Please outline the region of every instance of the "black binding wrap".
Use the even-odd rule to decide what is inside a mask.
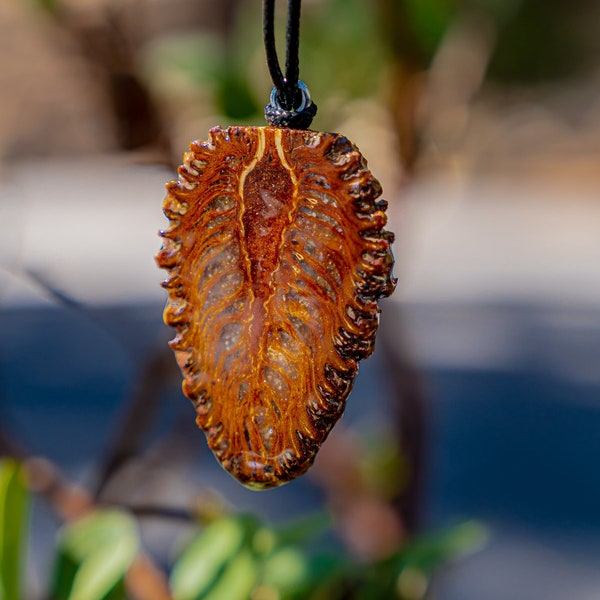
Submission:
[[[288,17],[286,43],[286,66],[285,77],[282,73],[277,54],[274,31],[274,11],[275,0],[263,0],[263,28],[265,49],[268,68],[274,85],[270,98],[270,102],[265,108],[265,117],[270,126],[299,129],[308,129],[317,111],[317,107],[312,101],[306,85],[299,78],[299,45],[301,0],[288,0]]]

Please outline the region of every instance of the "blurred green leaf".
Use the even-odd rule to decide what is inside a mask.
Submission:
[[[309,565],[306,557],[297,547],[288,546],[276,550],[269,556],[265,560],[263,564],[263,572],[262,583],[277,589],[282,594],[295,590],[302,586],[309,576]]]
[[[250,596],[257,578],[257,564],[251,552],[247,549],[243,549],[235,558],[228,563],[226,568],[219,579],[206,596],[202,596],[203,600],[247,600]]]
[[[277,531],[277,540],[281,546],[303,542],[320,535],[330,528],[332,524],[332,518],[330,513],[323,511],[297,520],[293,523],[284,527],[280,527]]]
[[[57,17],[59,15],[60,9],[58,4],[58,0],[34,0],[34,3],[40,8],[50,13],[53,17]]]
[[[244,558],[240,561],[240,556],[251,556],[249,552],[241,550],[245,543],[249,544],[250,536],[259,527],[256,520],[243,516],[238,518],[227,517],[221,518],[208,525],[190,544],[176,563],[171,576],[171,586],[176,600],[194,600],[199,598],[212,597],[213,593],[220,594],[220,589],[229,589],[232,584],[227,582],[232,578],[231,566],[237,564],[242,570],[247,566],[248,558]]]
[[[389,58],[380,30],[374,3],[357,0],[331,0],[308,5],[303,13],[300,50],[300,63],[302,67],[302,78],[307,84],[316,103],[325,109],[324,100],[337,92],[341,92],[349,97],[360,98],[372,96],[379,91],[382,72]]]
[[[293,546],[279,547],[262,562],[261,569],[260,585],[257,589],[265,592],[264,598],[276,598],[283,600],[336,600],[349,597],[346,593],[346,581],[352,568],[352,564],[347,557],[330,554],[311,554]],[[263,598],[261,594],[257,598]]]
[[[407,18],[409,19],[410,25],[416,34],[416,38],[419,42],[424,50],[430,55],[434,53],[445,32],[457,13],[461,4],[460,0],[405,0]]]
[[[125,512],[114,510],[96,511],[73,524],[66,525],[59,534],[59,555],[55,570],[52,596],[53,600],[103,600],[123,598],[122,581],[138,550],[139,544],[137,527],[134,519]]]
[[[256,600],[326,600],[388,598],[404,600],[420,600],[425,597],[433,569],[448,561],[461,557],[478,549],[488,536],[485,528],[476,522],[468,522],[438,534],[418,538],[387,558],[370,564],[358,564],[347,554],[337,549],[328,552],[316,539],[330,527],[330,516],[320,513],[281,529],[265,525],[252,516],[225,516],[211,523],[191,542],[175,565],[171,577],[171,585],[175,600],[243,600],[251,597]]]
[[[246,78],[241,72],[231,68],[226,68],[219,74],[216,99],[217,107],[222,114],[233,119],[245,119],[255,115],[258,110],[258,106],[254,99]]]
[[[301,562],[293,563],[299,559],[285,554],[277,559],[280,567],[284,566],[285,561],[289,561],[296,575],[293,588],[290,582],[280,587],[279,591],[282,599],[287,600],[336,600],[349,597],[347,587],[347,582],[352,579],[353,563],[344,553],[333,552],[329,553],[318,552],[304,554]]]
[[[397,441],[390,431],[382,430],[366,436],[364,442],[364,450],[357,462],[364,482],[379,498],[390,500],[399,495],[409,483],[409,466],[405,457],[402,453]]]
[[[176,73],[182,75],[191,82],[198,85],[214,82],[223,69],[224,62],[223,53],[223,41],[217,36],[210,33],[163,35],[149,44],[144,53],[145,70],[153,77],[156,73],[171,74]]]
[[[585,45],[581,38],[581,27],[577,25],[583,11],[579,3],[569,3],[562,0],[512,0],[513,9],[500,22],[500,29],[496,46],[489,67],[489,76],[500,81],[514,83],[537,83],[567,76],[578,71],[585,65],[586,59]]]
[[[387,558],[370,565],[359,566],[349,572],[354,581],[357,589],[356,598],[367,600],[371,598],[398,598],[402,600],[417,600],[424,597],[432,574],[436,568],[450,561],[462,558],[480,549],[488,537],[487,529],[478,522],[469,521],[437,534],[419,537],[411,541],[403,548]]]
[[[0,599],[5,600],[21,600],[23,596],[21,592],[21,579],[23,571],[23,549],[29,509],[29,500],[22,468],[16,461],[7,459],[0,462]]]
[[[429,573],[442,564],[450,560],[454,560],[468,555],[480,549],[486,542],[488,538],[488,530],[480,523],[476,521],[468,521],[436,535],[419,538],[410,543],[401,555],[401,562],[405,564],[425,570]]]

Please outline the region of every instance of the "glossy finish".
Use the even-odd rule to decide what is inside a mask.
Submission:
[[[178,331],[171,344],[184,377],[183,390],[196,406],[198,426],[206,431],[209,445],[225,469],[245,485],[255,488],[275,487],[308,470],[320,446],[343,411],[360,360],[373,352],[379,312],[376,300],[393,292],[391,243],[394,235],[384,230],[386,201],[377,200],[381,190],[358,150],[344,137],[334,134],[274,128],[233,127],[211,129],[207,143],[193,142],[179,170],[179,179],[169,183],[163,209],[170,221],[156,262],[169,272],[164,287],[169,291],[164,320]]]

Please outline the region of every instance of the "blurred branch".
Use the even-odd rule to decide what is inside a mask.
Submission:
[[[68,311],[72,311],[80,315],[118,345],[125,351],[131,353],[131,348],[127,348],[127,341],[124,337],[119,335],[94,313],[93,309],[57,287],[51,282],[47,276],[40,272],[29,269],[24,269],[16,270],[11,268],[5,270],[15,276],[22,279],[28,283],[34,284],[41,291],[46,294],[59,306]]]
[[[8,433],[4,428],[0,427],[0,456],[8,456],[20,461],[24,459],[26,455],[25,448],[11,436]]]
[[[393,0],[378,0],[381,26],[392,54],[392,61],[388,90],[388,105],[394,121],[400,149],[400,158],[408,176],[412,175],[425,153],[433,145],[454,148],[459,143],[470,114],[470,106],[484,79],[495,45],[497,33],[495,23],[491,16],[477,9],[464,7],[450,19],[438,45],[429,57],[411,25],[406,3]]]
[[[415,33],[410,27],[405,3],[388,0],[378,0],[382,25],[393,55],[389,104],[393,116],[400,148],[401,161],[408,176],[412,176],[427,152],[433,147],[437,150],[455,151],[460,143],[470,116],[471,104],[484,79],[496,39],[496,30],[491,18],[475,10],[466,11],[453,17],[431,59],[421,48]],[[380,333],[391,381],[395,389],[396,427],[398,442],[408,466],[408,486],[396,498],[394,504],[408,534],[414,534],[419,528],[425,465],[426,431],[426,398],[423,380],[412,360],[404,323],[396,324],[393,343],[387,338],[385,330]],[[401,312],[397,310],[397,316],[401,319]]]
[[[401,163],[409,176],[412,172],[421,152],[421,133],[418,128],[417,114],[426,82],[425,72],[428,64],[427,56],[421,48],[415,31],[410,26],[405,3],[394,0],[378,0],[378,6],[381,29],[391,51],[392,58],[387,101],[394,122],[399,143]]]
[[[384,357],[396,400],[394,404],[395,412],[394,416],[395,426],[399,446],[408,466],[407,485],[395,498],[394,505],[400,515],[407,530],[411,534],[416,533],[421,525],[421,514],[423,483],[425,479],[425,453],[427,445],[427,420],[426,409],[427,401],[425,387],[421,374],[413,362],[406,338],[406,326],[402,323],[395,326],[393,344],[383,330],[381,337],[382,353]],[[402,318],[397,314],[397,318]]]
[[[141,453],[138,448],[130,448],[131,452],[118,458],[102,478],[105,481],[95,497],[103,503],[113,503],[117,505],[126,505],[132,510],[146,511],[149,517],[151,512],[167,511],[161,515],[166,518],[184,518],[182,514],[177,515],[169,508],[164,508],[160,503],[160,491],[165,489],[164,479],[155,485],[154,473],[163,475],[173,471],[173,465],[177,465],[179,471],[196,456],[199,448],[203,449],[205,446],[197,444],[200,433],[193,418],[186,412],[175,421],[170,429]],[[222,511],[222,502],[216,503],[209,493],[206,498],[200,498],[193,511],[196,518]],[[159,498],[155,500],[162,508],[158,509],[150,504],[132,506],[127,499],[139,494],[141,490],[145,490],[146,502],[149,495],[159,494]],[[124,446],[119,443],[113,456],[119,457],[120,447],[127,452],[126,443],[127,427],[122,427],[123,437],[117,437],[125,442]],[[135,422],[135,409],[133,403],[130,407],[130,416]],[[144,432],[140,427],[138,440],[140,447]],[[146,426],[151,424],[149,419]]]
[[[189,510],[177,508],[172,508],[159,506],[135,504],[132,504],[127,507],[130,512],[140,518],[146,517],[180,521],[189,523],[193,523],[197,522],[197,517],[195,513]]]
[[[338,426],[332,433],[320,451],[311,473],[325,492],[337,528],[341,536],[355,555],[370,562],[376,561],[386,557],[404,546],[407,541],[405,526],[400,515],[387,500],[382,498],[369,486],[361,472],[357,458],[364,452],[361,441],[349,431],[345,431]]]
[[[107,453],[99,468],[98,482],[95,487],[94,496],[98,499],[112,476],[132,457],[137,454],[145,436],[154,422],[160,403],[165,384],[176,372],[176,364],[168,347],[160,345],[145,362],[134,390],[126,405],[125,413],[120,418],[115,435]]]
[[[484,80],[494,47],[497,33],[495,25],[491,18],[483,13],[472,11],[457,16],[446,32],[430,66],[427,78],[427,84],[423,91],[417,124],[422,140],[429,145],[434,145],[437,151],[456,152],[460,147],[471,113],[471,106]]]
[[[368,454],[363,441],[351,433],[338,428],[332,432],[317,458],[312,474],[324,490],[342,537],[358,556],[370,561],[378,560],[403,547],[418,531],[421,524],[422,494],[425,477],[425,453],[427,437],[426,400],[425,386],[420,373],[411,360],[411,355],[405,340],[398,339],[398,333],[405,329],[396,325],[393,330],[393,343],[385,334],[385,330],[379,333],[386,369],[394,390],[393,419],[396,444],[404,469],[399,465],[393,465],[394,472],[388,475],[399,480],[389,484],[383,495],[365,477],[366,473],[361,469],[360,458]]]
[[[172,596],[168,585],[166,576],[162,573],[148,556],[143,553],[139,553],[129,569],[125,577],[125,583],[129,593],[131,594],[134,600],[172,600]]]
[[[104,3],[81,6],[53,0],[38,0],[47,13],[79,47],[94,78],[99,78],[103,85],[109,110],[112,115],[119,147],[128,150],[152,144],[157,145],[168,156],[170,140],[164,135],[165,129],[158,109],[138,70],[137,50],[133,33],[139,31],[139,19],[144,11],[132,10],[131,4]],[[127,10],[135,13],[134,29],[128,29],[125,18]]]
[[[120,416],[115,435],[99,468],[98,481],[93,495],[96,500],[100,498],[104,489],[111,479],[127,462],[131,458],[137,455],[145,437],[155,420],[166,384],[179,373],[171,352],[166,345],[161,343],[145,361],[133,392],[129,398],[123,401],[126,406],[124,414]],[[26,271],[19,274],[30,280],[52,297],[58,304],[66,309],[78,312],[100,327],[107,334],[121,344],[118,338],[87,310],[86,306],[59,290],[37,272]],[[5,444],[7,454],[16,455],[14,444],[3,438],[3,434],[0,430],[0,451]],[[168,444],[171,449],[178,449],[185,436],[177,435]]]

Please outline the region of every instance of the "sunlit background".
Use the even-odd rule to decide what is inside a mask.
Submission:
[[[212,125],[261,124],[271,85],[264,59],[260,0],[1,0],[0,15],[0,454],[18,459],[4,462],[0,476],[0,597],[6,599],[191,599],[398,598],[402,600],[595,600],[600,591],[600,5],[592,0],[304,0],[299,70],[319,108],[312,129],[341,132],[358,145],[383,186],[395,242],[397,291],[383,306],[377,351],[362,366],[345,414],[307,475],[280,489],[259,493],[245,490],[220,469],[195,426],[193,408],[180,392],[180,376],[166,343],[173,333],[161,322],[165,295],[154,259],[159,246],[164,188],[192,139],[203,139]],[[277,19],[280,55],[283,59],[286,3],[279,1]],[[106,587],[85,586],[100,572]],[[15,583],[21,555],[22,587]]]

